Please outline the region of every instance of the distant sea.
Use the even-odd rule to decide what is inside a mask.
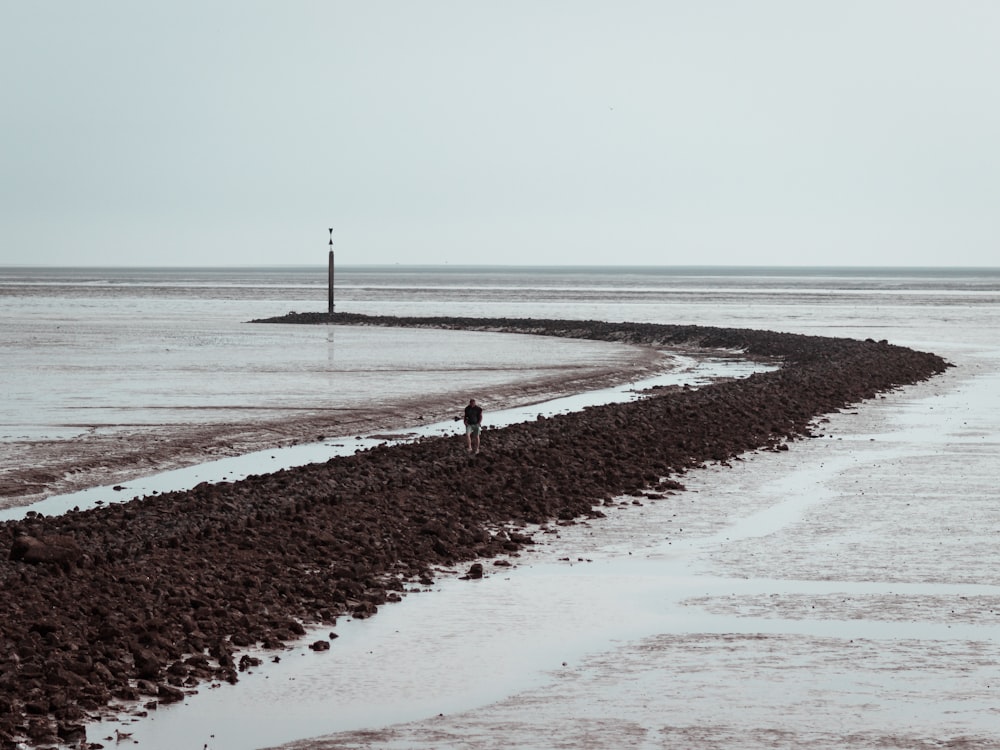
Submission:
[[[630,319],[677,323],[677,315],[720,304],[745,309],[747,317],[755,318],[754,303],[777,306],[831,302],[834,308],[850,303],[921,301],[944,304],[946,300],[961,298],[976,303],[994,303],[1000,290],[1000,268],[910,267],[598,266],[490,266],[348,265],[335,267],[335,304],[340,311],[392,314],[466,314],[472,308],[482,315],[589,317],[595,310],[629,314]],[[254,317],[283,313],[290,304],[303,311],[327,309],[327,266],[317,266],[132,268],[0,266],[0,308],[6,321],[14,308],[42,300],[50,305],[49,314],[83,312],[95,303],[76,303],[72,300],[107,300],[109,314],[141,299],[154,306],[159,302],[182,299],[201,306],[206,316],[216,311]]]
[[[994,306],[1000,298],[1000,268],[616,266],[384,266],[344,265],[335,268],[334,302],[338,311],[396,315],[459,315],[604,319],[821,330],[871,326],[870,310],[899,311],[899,320],[890,313],[884,323],[905,328],[914,308],[947,310]],[[205,321],[241,321],[297,311],[324,311],[327,306],[327,266],[167,268],[76,268],[0,266],[0,313],[4,321],[4,346],[20,347],[19,336],[41,321],[59,321],[66,325],[104,318],[112,322],[157,318],[167,321],[196,315]]]

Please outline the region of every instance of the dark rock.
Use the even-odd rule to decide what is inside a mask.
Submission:
[[[82,558],[82,553],[74,538],[64,535],[50,535],[38,537],[23,533],[19,533],[14,539],[9,552],[9,559],[13,561],[19,561],[31,564],[53,563],[66,568]]]
[[[152,696],[158,696],[158,687],[156,683],[148,680],[140,679],[136,683],[136,689],[141,695]]]
[[[140,649],[134,655],[134,660],[136,673],[139,678],[150,680],[156,680],[160,675],[163,668],[163,664],[159,658],[151,651],[147,649]]]
[[[182,689],[166,684],[159,684],[157,692],[157,696],[162,703],[172,703],[184,700],[185,694]]]
[[[33,718],[29,720],[26,733],[28,738],[37,744],[46,743],[54,743],[58,742],[58,736],[54,724],[47,719],[39,718]]]
[[[127,685],[116,689],[112,692],[113,697],[123,701],[138,701],[140,697],[140,692],[135,688]],[[146,693],[149,694],[155,694],[155,690],[153,693]]]
[[[86,729],[84,725],[79,723],[60,722],[57,727],[57,735],[64,743],[78,743],[86,739]]]
[[[35,699],[25,700],[23,706],[25,713],[31,715],[47,715],[51,709],[51,705],[49,699]]]

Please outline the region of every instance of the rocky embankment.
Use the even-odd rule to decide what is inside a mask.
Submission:
[[[481,456],[468,456],[460,435],[383,448],[319,464],[52,517],[36,516],[0,525],[0,541],[9,552],[0,563],[0,579],[5,603],[0,612],[0,746],[6,750],[25,740],[35,745],[83,742],[87,723],[109,705],[124,701],[148,711],[211,681],[237,681],[240,670],[253,663],[247,647],[276,648],[304,636],[308,623],[334,625],[339,616],[368,617],[411,587],[427,586],[438,569],[513,552],[531,542],[520,524],[600,516],[599,505],[623,494],[664,495],[689,469],[758,449],[785,449],[787,441],[809,435],[812,419],[896,387],[928,378],[950,366],[939,357],[880,342],[815,337],[750,330],[572,321],[374,318],[318,315],[291,315],[267,322],[411,325],[522,332],[641,343],[744,350],[749,356],[781,358],[781,370],[697,389],[662,389],[644,399],[487,431]]]

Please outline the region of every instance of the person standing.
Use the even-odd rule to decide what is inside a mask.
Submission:
[[[464,414],[464,420],[467,444],[467,447],[470,453],[478,454],[480,446],[480,438],[482,422],[483,409],[477,405],[475,399],[470,399],[469,404],[465,407]]]

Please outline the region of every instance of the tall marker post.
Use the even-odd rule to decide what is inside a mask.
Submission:
[[[334,312],[334,255],[332,237],[332,228],[330,228],[329,251],[328,282],[328,314],[332,316]]]

